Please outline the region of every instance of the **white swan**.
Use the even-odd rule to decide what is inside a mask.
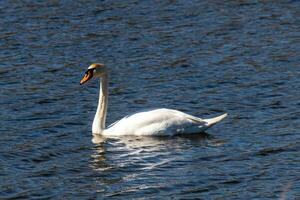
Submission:
[[[154,109],[137,113],[127,116],[111,125],[107,128],[105,128],[105,123],[107,110],[108,96],[108,73],[105,65],[96,63],[89,66],[84,76],[80,82],[81,85],[93,77],[101,77],[100,87],[98,107],[93,121],[92,130],[93,134],[99,134],[107,136],[135,135],[140,136],[154,136],[158,135],[165,136],[163,135],[170,136],[178,134],[189,134],[202,132],[223,119],[228,115],[226,114],[210,119],[202,119],[176,110],[163,108],[159,109]]]

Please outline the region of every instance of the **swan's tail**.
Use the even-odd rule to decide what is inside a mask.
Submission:
[[[202,119],[207,123],[206,126],[210,127],[223,119],[229,114],[226,113],[222,115],[220,115],[220,116],[208,119]]]

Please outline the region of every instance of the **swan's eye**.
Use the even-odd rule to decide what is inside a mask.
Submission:
[[[84,73],[88,75],[93,75],[94,69],[89,69]]]

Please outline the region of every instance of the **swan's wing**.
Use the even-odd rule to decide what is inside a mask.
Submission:
[[[207,123],[201,119],[184,113],[176,110],[161,108],[163,109],[156,109],[140,112],[126,117],[116,122],[110,126],[105,130],[104,134],[111,135],[170,135],[183,133],[187,133],[200,132],[199,127],[204,127]]]
[[[132,116],[136,116],[134,115],[139,114],[141,113],[146,114],[147,112],[157,110],[161,108],[155,108],[149,109],[149,108],[147,109],[143,109],[138,112],[135,112],[131,114],[127,115],[119,120],[118,120],[111,124],[107,127],[108,129],[115,125],[121,121],[123,120],[123,121],[128,118]]]

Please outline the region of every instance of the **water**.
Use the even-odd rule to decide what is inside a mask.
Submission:
[[[300,48],[299,21],[300,5],[299,1],[154,1],[65,1],[1,1],[0,6],[0,60],[0,103],[1,107],[0,124],[0,199],[10,198],[99,199],[113,197],[117,199],[189,199],[300,199],[300,118],[300,77],[299,58]],[[108,115],[108,124],[128,114],[145,108],[160,107],[175,108],[197,116],[208,117],[228,112],[229,116],[221,123],[208,130],[206,135],[168,138],[132,137],[107,139],[91,136],[91,125],[97,104],[98,80],[92,80],[80,87],[79,82],[87,66],[94,62],[102,62],[109,66],[111,75]]]

